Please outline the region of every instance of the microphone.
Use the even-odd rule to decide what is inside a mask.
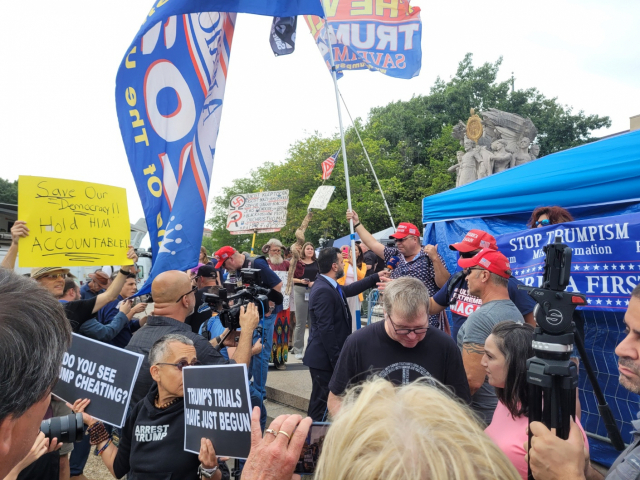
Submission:
[[[393,256],[387,261],[386,268],[388,272],[393,271],[396,267],[400,260],[401,259],[397,256]]]

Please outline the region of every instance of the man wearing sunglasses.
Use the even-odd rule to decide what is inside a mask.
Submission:
[[[469,293],[481,299],[482,305],[469,316],[458,332],[457,343],[462,352],[462,358],[472,397],[471,407],[487,425],[491,422],[494,411],[497,405],[495,390],[487,381],[485,368],[480,364],[484,353],[484,345],[494,326],[503,321],[512,321],[524,324],[524,318],[516,306],[509,298],[508,284],[511,273],[509,261],[503,254],[490,248],[484,248],[472,258],[459,258],[458,265],[463,268],[467,279]]]
[[[160,274],[153,280],[151,292],[154,303],[154,311],[147,319],[147,325],[134,333],[126,349],[145,356],[131,396],[132,406],[146,396],[153,382],[150,371],[149,352],[156,341],[165,335],[172,334],[183,335],[193,341],[198,359],[203,365],[227,364],[231,362],[243,363],[248,366],[251,359],[252,339],[253,333],[258,324],[259,318],[256,305],[252,304],[240,312],[240,321],[241,331],[237,345],[234,340],[237,335],[233,331],[227,338],[225,346],[237,347],[232,360],[227,360],[203,337],[193,332],[190,325],[185,323],[185,319],[193,313],[196,303],[195,293],[198,286],[193,286],[188,274],[180,271],[170,270]]]
[[[467,278],[461,269],[452,275],[447,282],[435,295],[431,297],[429,311],[433,313],[439,313],[449,306],[452,316],[451,335],[456,340],[458,332],[470,314],[480,307],[482,303],[481,299],[469,293]],[[476,255],[483,248],[497,250],[496,240],[493,236],[486,232],[474,229],[469,231],[460,242],[449,245],[450,250],[458,251],[460,258],[467,259]],[[509,297],[520,311],[526,322],[534,326],[533,310],[536,304],[526,291],[518,289],[518,285],[523,283],[511,275],[508,281],[508,287]]]
[[[395,233],[388,238],[395,240],[396,247],[386,247],[372,236],[360,222],[358,214],[353,210],[348,210],[346,216],[348,221],[352,219],[354,223],[354,229],[364,244],[387,264],[393,257],[397,257],[401,260],[396,264],[390,275],[392,279],[408,276],[418,278],[426,287],[430,295],[434,295],[446,282],[450,276],[437,251],[437,245],[427,245],[423,248],[420,242],[420,232],[415,225],[405,222],[400,223]],[[430,312],[430,324],[441,329],[439,316]]]
[[[417,278],[404,277],[389,283],[385,290],[384,297],[385,320],[371,325],[355,332],[348,337],[342,350],[329,385],[328,409],[333,417],[340,407],[340,397],[349,386],[362,382],[373,373],[387,379],[397,385],[405,385],[420,378],[434,379],[447,386],[461,399],[466,403],[470,402],[469,388],[460,352],[452,338],[447,334],[436,328],[430,327],[428,319],[429,296],[426,287]]]

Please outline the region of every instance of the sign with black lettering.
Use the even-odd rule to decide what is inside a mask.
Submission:
[[[503,235],[496,238],[498,248],[509,260],[513,275],[528,286],[540,287],[543,281],[545,261],[544,247],[558,238],[572,249],[571,277],[566,292],[579,292],[587,296],[587,305],[577,308],[589,310],[625,312],[629,304],[631,293],[635,286],[640,283],[640,213],[629,214],[555,224]]]
[[[217,455],[243,459],[248,457],[251,444],[251,406],[246,365],[242,364],[184,367],[183,372],[185,418],[185,443],[184,450],[199,454],[202,437],[210,439]]]
[[[86,413],[103,422],[119,427],[124,425],[132,391],[143,359],[143,355],[127,351],[77,334],[73,334],[72,345],[64,355],[58,381],[52,392],[55,396],[72,404],[78,399],[89,398],[91,402],[86,409]]]

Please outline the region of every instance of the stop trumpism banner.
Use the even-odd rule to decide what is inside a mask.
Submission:
[[[640,281],[640,214],[627,214],[623,215],[570,222],[522,231],[497,237],[497,244],[500,251],[509,258],[513,275],[527,285],[538,287],[542,285],[545,259],[544,246],[555,242],[556,237],[560,237],[561,242],[571,247],[573,252],[570,283],[566,290],[570,292],[579,292],[587,296],[587,305],[582,309],[602,311],[626,311],[632,290]]]
[[[247,459],[251,445],[251,406],[246,365],[242,364],[184,367],[183,372],[185,418],[185,441],[184,450],[198,455],[202,438],[210,438],[217,456]]]
[[[26,222],[30,232],[29,236],[21,238],[19,242],[19,267],[31,267],[126,265],[133,262],[126,257],[131,235],[126,194],[126,189],[81,181],[31,176],[20,176],[18,186],[18,218]]]
[[[140,369],[144,356],[140,354],[124,350],[74,333],[71,346],[64,356],[58,380],[52,394],[72,404],[79,399],[91,399],[85,412],[99,420],[117,427],[124,425],[132,391]]]

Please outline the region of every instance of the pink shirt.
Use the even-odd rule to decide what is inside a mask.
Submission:
[[[505,454],[519,472],[523,480],[527,480],[527,464],[525,460],[525,451],[523,446],[528,440],[527,432],[528,418],[524,416],[513,418],[504,404],[498,402],[491,423],[484,431]],[[588,451],[588,440],[580,423],[578,420],[577,424],[582,431],[585,445]]]

